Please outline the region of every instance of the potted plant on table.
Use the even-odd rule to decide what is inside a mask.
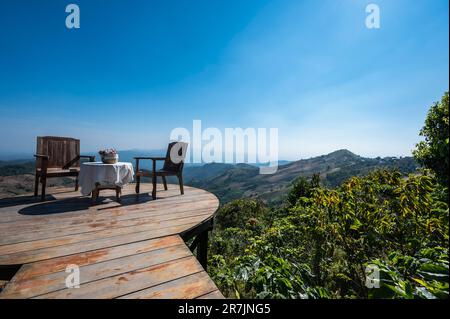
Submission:
[[[100,150],[99,153],[101,157],[102,162],[105,164],[114,164],[118,162],[119,157],[117,151],[113,148],[109,149]]]

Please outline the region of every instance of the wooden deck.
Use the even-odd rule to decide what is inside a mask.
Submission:
[[[45,202],[40,202],[38,197],[22,196],[0,200],[0,271],[3,275],[12,273],[8,283],[0,294],[0,298],[224,298],[184,241],[201,228],[208,229],[219,204],[218,199],[212,194],[200,189],[185,187],[185,195],[180,195],[178,186],[170,185],[168,192],[159,187],[156,200],[151,200],[151,185],[141,184],[141,194],[136,195],[132,184],[124,188],[121,203],[114,202],[115,191],[103,191],[100,195],[100,203],[91,206],[91,200],[68,188],[51,188]],[[80,288],[66,288],[66,278],[70,273],[66,272],[66,266],[75,264],[80,268]]]

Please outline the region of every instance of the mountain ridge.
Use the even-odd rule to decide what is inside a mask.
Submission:
[[[235,164],[219,163],[195,164],[186,164],[183,172],[185,184],[205,189],[212,192],[218,196],[222,203],[239,198],[256,198],[269,203],[279,202],[283,196],[287,194],[293,181],[299,177],[311,178],[312,174],[319,174],[323,185],[329,187],[335,187],[352,176],[366,175],[370,170],[382,168],[397,169],[403,174],[414,173],[418,166],[412,157],[386,157],[368,158],[357,155],[346,149],[339,149],[328,154],[290,162],[279,166],[276,174],[264,175],[260,174],[258,165],[242,163]],[[7,194],[21,194],[32,190],[32,175],[34,171],[34,161],[18,160],[16,161],[0,161],[0,190],[7,190]],[[133,161],[132,157],[136,155],[129,151],[119,158],[123,161]],[[168,181],[177,182],[170,178]],[[63,184],[68,182],[62,180]]]
[[[328,154],[295,161],[279,166],[276,174],[265,175],[259,174],[259,168],[246,164],[238,164],[231,167],[223,168],[219,175],[205,178],[198,178],[197,174],[202,174],[202,166],[197,168],[196,175],[186,167],[186,183],[195,187],[203,188],[214,193],[224,202],[243,197],[258,198],[267,202],[278,202],[288,191],[293,181],[299,177],[311,178],[315,174],[320,174],[322,185],[333,188],[337,186],[352,176],[360,176],[366,174],[371,170],[384,168],[397,169],[403,174],[414,173],[418,166],[412,157],[386,157],[368,158],[357,155],[346,149],[341,149]],[[216,167],[217,172],[221,169]]]

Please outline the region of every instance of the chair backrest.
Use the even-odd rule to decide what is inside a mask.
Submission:
[[[188,143],[180,142],[173,142],[169,143],[166,155],[166,158],[164,162],[163,170],[171,172],[176,173],[182,172],[183,167],[188,145]]]
[[[37,137],[37,142],[36,153],[49,156],[48,165],[49,168],[61,168],[71,163],[70,167],[80,167],[79,158],[77,161],[76,159],[80,154],[80,140],[72,138],[63,137],[45,136]],[[37,167],[41,167],[41,161],[39,158],[37,161]]]

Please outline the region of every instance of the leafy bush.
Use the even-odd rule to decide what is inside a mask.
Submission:
[[[405,256],[398,252],[391,253],[385,262],[379,259],[370,261],[370,264],[378,266],[380,273],[380,289],[369,289],[369,298],[403,298],[407,299],[418,298],[434,299],[439,298],[443,299],[448,298],[449,282],[448,250],[440,248],[426,248],[420,252],[418,257]]]
[[[447,203],[440,200],[440,187],[430,174],[412,175],[405,179],[397,171],[374,171],[365,177],[353,177],[335,190],[319,187],[317,181],[308,182],[303,180],[292,190],[301,196],[294,203],[291,199],[285,208],[269,212],[257,202],[242,200],[227,205],[218,214],[220,227],[215,231],[210,248],[213,257],[210,263],[210,273],[223,292],[230,297],[264,298],[441,298],[448,295],[448,224],[449,212]],[[380,289],[370,289],[366,287],[366,268],[368,264],[378,266],[381,274]],[[247,222],[253,218],[258,220],[257,227]]]
[[[434,171],[437,177],[442,184],[447,185],[449,181],[449,106],[449,94],[447,91],[439,102],[435,103],[429,110],[424,126],[420,132],[420,136],[424,136],[425,140],[418,143],[415,150],[413,152],[415,158],[421,165]]]
[[[236,200],[224,206],[217,214],[215,218],[216,227],[220,229],[225,229],[231,227],[241,227],[239,228],[251,227],[259,222],[259,220],[265,213],[266,209],[262,203],[256,200]]]
[[[8,164],[4,164],[0,163],[0,176],[12,176],[22,174],[29,174],[34,173],[35,169],[35,163],[30,161],[31,162],[24,162],[14,163],[10,164],[7,162],[3,162]]]
[[[448,298],[449,282],[448,250],[449,236],[448,177],[449,130],[448,92],[431,108],[421,133],[426,140],[419,143],[414,153],[418,162],[424,166],[421,173],[405,177],[397,170],[376,170],[362,177],[352,177],[333,190],[321,187],[318,176],[314,176],[311,181],[301,178],[294,181],[285,203],[276,209],[268,209],[255,200],[239,200],[222,207],[217,216],[217,227],[212,238],[210,249],[209,272],[225,296],[243,298]],[[371,269],[378,269],[379,278],[370,278],[366,272],[369,265]],[[341,180],[344,175],[338,171],[330,180]],[[379,287],[368,287],[367,278],[374,280]]]

